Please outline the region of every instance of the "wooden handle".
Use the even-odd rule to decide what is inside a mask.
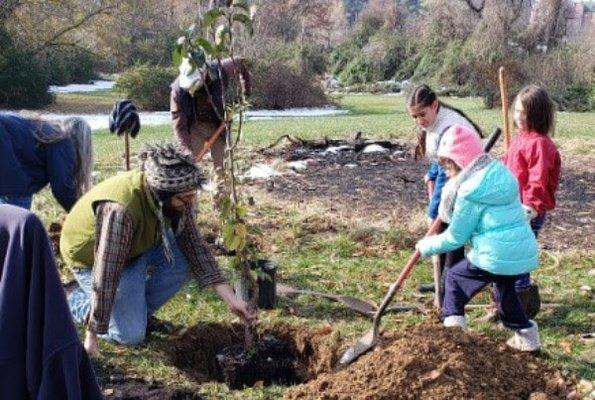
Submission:
[[[130,171],[130,158],[129,139],[129,133],[127,132],[125,132],[125,149],[126,167],[126,171]]]
[[[505,69],[502,65],[499,69],[499,82],[501,99],[502,111],[503,124],[504,136],[505,149],[508,150],[510,142],[510,129],[508,112],[509,108],[508,100],[507,81],[506,73]]]
[[[383,300],[376,313],[374,318],[379,321],[388,305],[396,293],[400,288],[411,272],[414,266],[421,256],[420,251],[416,249],[405,267],[401,272],[394,283],[390,287],[389,291]],[[425,236],[428,236],[437,232],[438,232],[442,224],[442,220],[440,218],[436,218],[427,231]]]
[[[209,141],[205,142],[203,146],[196,155],[196,161],[200,161],[206,153],[206,152],[210,150],[214,143],[218,140],[219,136],[225,128],[227,123],[223,122],[222,122],[208,140]]]

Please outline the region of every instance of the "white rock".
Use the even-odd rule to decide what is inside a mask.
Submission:
[[[355,164],[346,164],[345,167],[348,168],[352,169],[357,167],[359,165]]]
[[[366,146],[362,152],[365,153],[386,153],[390,151],[388,149],[377,144],[372,144],[367,146]]]
[[[322,152],[324,154],[335,154],[341,151],[350,150],[351,148],[350,146],[346,145],[343,145],[339,146],[331,146]]]
[[[298,160],[298,161],[294,161],[290,162],[287,163],[287,167],[297,172],[303,171],[307,169],[308,160]]]
[[[244,173],[244,178],[253,180],[258,179],[268,179],[272,177],[280,175],[280,173],[270,166],[265,164],[256,164],[255,166],[251,167],[249,171],[245,175]]]

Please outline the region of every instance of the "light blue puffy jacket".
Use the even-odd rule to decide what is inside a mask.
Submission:
[[[459,188],[453,211],[452,220],[447,230],[440,234],[422,239],[417,246],[423,256],[447,252],[458,248],[470,241],[472,250],[466,255],[470,262],[475,266],[496,275],[515,275],[529,272],[538,266],[537,243],[529,224],[525,219],[525,214],[521,205],[517,180],[501,162],[493,159],[486,167],[470,176]]]

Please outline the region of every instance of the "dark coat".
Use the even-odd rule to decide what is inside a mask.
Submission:
[[[68,212],[77,200],[77,195],[74,180],[76,161],[74,147],[70,139],[65,139],[49,144],[40,143],[34,136],[34,132],[41,130],[41,134],[46,129],[52,129],[49,125],[39,125],[35,122],[18,116],[0,113],[0,195],[30,196],[39,191],[50,183],[53,194],[62,207]]]
[[[29,211],[9,205],[0,205],[0,399],[7,400],[38,399],[82,399],[86,400],[103,399],[89,359],[78,338],[68,306],[45,230],[38,218]]]

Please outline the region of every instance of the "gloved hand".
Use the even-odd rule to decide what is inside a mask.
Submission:
[[[538,216],[538,214],[536,210],[529,206],[523,204],[522,206],[525,212],[525,217],[527,221],[530,221],[534,218]]]

